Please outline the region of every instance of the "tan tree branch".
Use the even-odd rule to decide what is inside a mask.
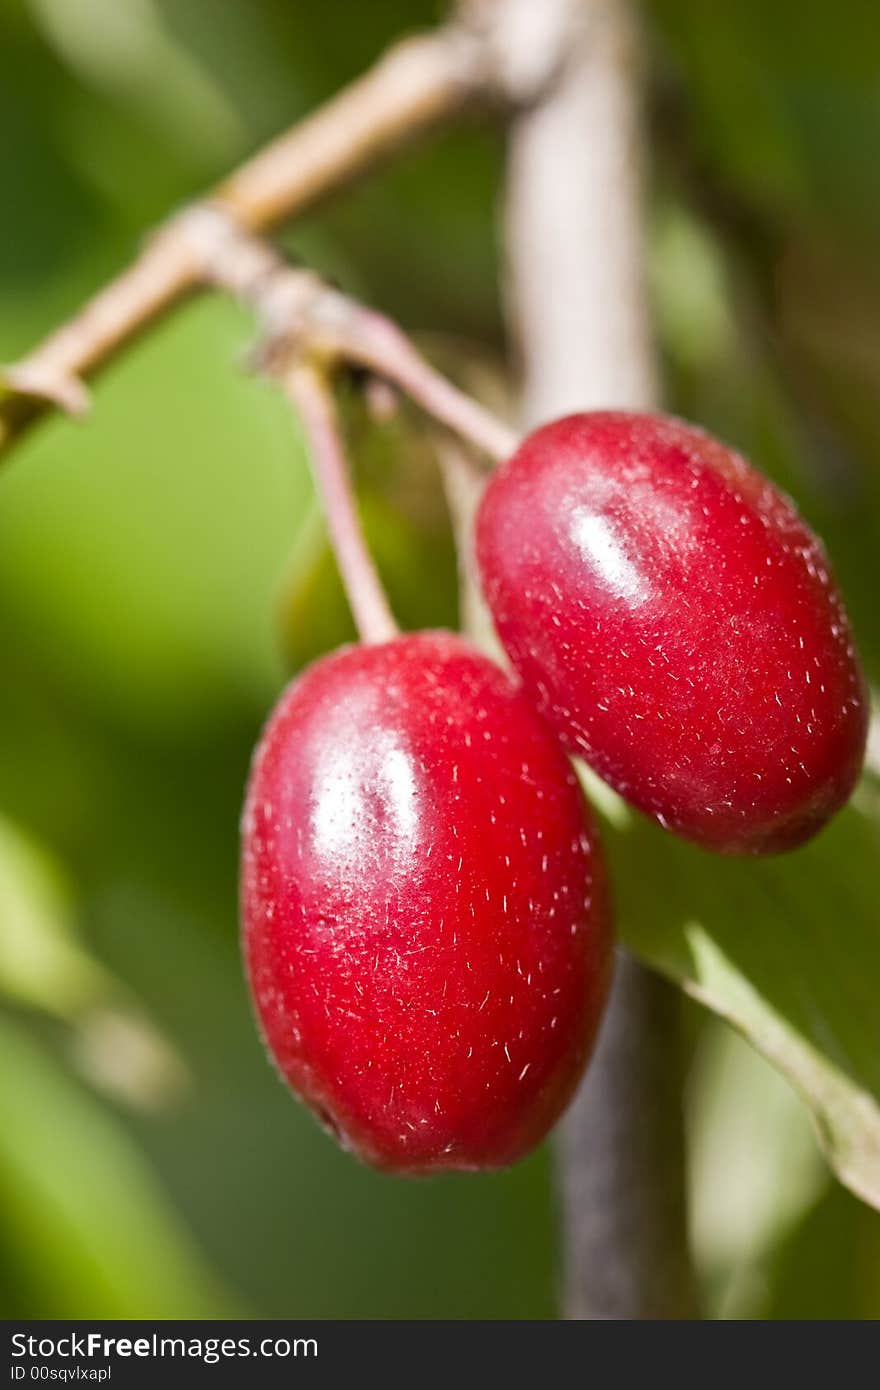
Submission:
[[[539,102],[513,122],[510,146],[507,219],[509,282],[524,371],[524,413],[530,426],[570,411],[602,407],[653,409],[657,401],[656,369],[644,283],[643,214],[640,184],[639,53],[637,15],[628,0],[543,0],[544,42],[567,55],[561,77]],[[578,1095],[560,1126],[557,1138],[566,1315],[574,1319],[677,1319],[695,1316],[685,1208],[679,1003],[671,987],[619,951],[614,986],[594,1059]]]
[[[266,231],[344,186],[382,158],[455,115],[493,88],[491,47],[480,24],[462,21],[394,45],[371,70],[252,158],[210,194],[204,205],[219,209],[246,231]],[[0,372],[0,452],[4,451],[30,423],[54,406],[76,414],[88,409],[88,394],[82,381],[175,302],[202,283],[202,265],[186,214],[172,219],[149,240],[134,264],[105,287],[71,319],[15,364]]]

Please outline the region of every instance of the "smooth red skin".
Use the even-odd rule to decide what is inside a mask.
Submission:
[[[283,1076],[346,1146],[372,1165],[410,1173],[498,1167],[518,1159],[542,1138],[564,1108],[585,1066],[604,1001],[609,969],[608,915],[595,835],[574,773],[552,734],[511,679],[469,644],[451,634],[423,632],[379,645],[346,648],[317,662],[282,694],[255,755],[243,821],[243,930],[246,961],[262,1033]]]
[[[786,498],[739,456],[696,428],[667,417],[608,411],[563,418],[533,433],[488,485],[478,516],[477,547],[483,585],[503,644],[540,711],[570,750],[583,756],[613,788],[671,830],[723,853],[761,853],[788,849],[808,840],[847,799],[861,768],[867,727],[867,697],[845,612],[821,545]]]

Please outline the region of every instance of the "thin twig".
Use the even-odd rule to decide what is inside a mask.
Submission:
[[[608,406],[651,408],[655,401],[655,369],[644,291],[634,19],[626,0],[542,0],[546,36],[565,55],[558,81],[540,102],[516,119],[511,139],[507,219],[511,301],[524,364],[526,418],[530,425],[569,411]],[[621,952],[610,1004],[588,1076],[560,1129],[557,1148],[567,1316],[580,1319],[688,1318],[695,1312],[686,1232],[678,1001],[669,986]]]
[[[425,412],[479,452],[497,463],[509,458],[519,443],[519,434],[433,368],[396,324],[373,309],[357,304],[337,341],[350,359],[376,372],[408,394]]]
[[[378,643],[393,639],[398,630],[365,540],[358,515],[347,462],[329,386],[320,369],[306,361],[299,361],[278,374],[283,388],[296,410],[308,442],[314,478],[321,497],[333,549],[361,641]]]
[[[457,114],[474,99],[492,89],[490,49],[476,27],[451,24],[432,33],[404,40],[390,49],[370,71],[254,157],[216,189],[206,200],[248,231],[267,230],[346,185],[380,159]],[[183,218],[174,218],[148,241],[135,263],[104,288],[71,319],[18,362],[0,373],[0,453],[8,447],[33,421],[53,406],[82,414],[89,404],[83,378],[105,363],[161,313],[201,283],[201,265]]]

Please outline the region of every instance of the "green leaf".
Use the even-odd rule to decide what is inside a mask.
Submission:
[[[34,21],[59,59],[84,81],[109,94],[112,99],[135,110],[142,117],[167,135],[186,127],[188,134],[186,146],[206,147],[221,158],[229,159],[239,153],[242,137],[239,122],[229,101],[201,64],[175,42],[160,7],[147,0],[120,5],[114,0],[82,0],[73,8],[63,0],[44,0],[31,5]]]
[[[86,950],[76,931],[70,887],[62,871],[48,853],[0,815],[0,996],[45,1014],[67,1026],[64,1039],[75,1065],[99,1088],[140,1109],[164,1108],[169,1101],[178,1098],[187,1081],[186,1068],[174,1049],[137,1006],[125,986]]]
[[[787,1076],[812,1109],[823,1147],[840,1180],[871,1205],[880,1206],[880,1011],[877,1006],[877,981],[880,977],[880,917],[876,889],[880,850],[880,830],[866,792],[863,801],[844,810],[812,844],[788,856],[751,860],[718,858],[682,842],[617,805],[608,823],[606,840],[622,938],[629,948],[730,1023]]]
[[[687,1085],[689,1221],[694,1258],[701,1277],[706,1315],[712,1318],[756,1318],[764,1315],[768,1279],[781,1246],[795,1233],[826,1190],[834,1186],[819,1150],[808,1111],[784,1076],[722,1020],[705,1018],[689,1073]],[[880,1220],[862,1204],[849,1199],[860,1211],[880,1224]]]
[[[856,1201],[837,1184],[830,1184],[824,1194],[779,1247],[766,1273],[762,1315],[775,1320],[876,1320],[880,1314],[880,1215]]]
[[[63,682],[101,716],[144,731],[199,733],[268,703],[282,675],[273,620],[273,597],[311,496],[306,459],[284,400],[270,385],[245,377],[236,361],[253,330],[246,317],[221,300],[204,300],[160,327],[97,385],[93,412],[85,421],[49,420],[24,441],[4,476],[0,528],[0,578],[4,609],[27,638],[26,650],[44,664],[48,679]]]
[[[11,1023],[0,1020],[0,1202],[3,1212],[3,1244],[14,1259],[19,1280],[40,1290],[40,1306],[45,1316],[139,1318],[235,1316],[230,1300],[218,1287],[123,1128]]]
[[[106,990],[108,979],[100,966],[83,950],[72,931],[68,885],[52,859],[4,818],[0,816],[0,993],[66,1020],[72,1020],[84,1009],[94,1005]]]

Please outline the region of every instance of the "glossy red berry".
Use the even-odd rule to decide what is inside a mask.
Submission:
[[[791,848],[813,835],[849,796],[860,769],[866,732],[866,696],[848,622],[820,543],[781,493],[737,455],[701,431],[671,418],[599,411],[561,419],[533,433],[487,487],[478,517],[478,552],[483,584],[502,642],[537,706],[569,749],[582,755],[613,788],[668,828],[720,851],[754,853]]]
[[[519,1158],[542,1138],[568,1100],[585,1064],[604,1000],[609,960],[607,915],[596,841],[575,776],[553,735],[512,680],[468,643],[448,633],[423,633],[377,645],[347,648],[317,662],[282,695],[255,755],[243,822],[243,926],[246,961],[262,1032],[280,1072],[345,1145],[376,1166],[407,1172],[497,1167]]]

